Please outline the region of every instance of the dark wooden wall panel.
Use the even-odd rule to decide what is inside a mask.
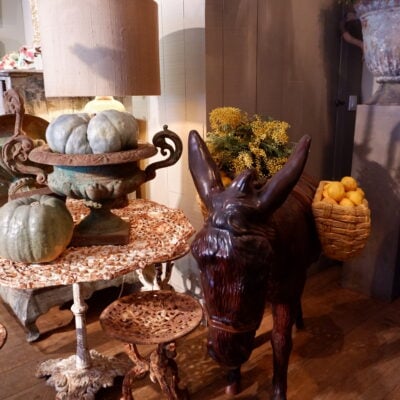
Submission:
[[[256,77],[257,69],[256,65],[257,55],[257,1],[251,0],[229,0],[224,2],[223,31],[224,83],[224,103],[233,105],[246,110],[250,112],[255,109],[256,105],[257,82]]]
[[[312,135],[313,141],[307,169],[318,178],[331,179],[333,172],[333,149],[335,140],[336,100],[338,89],[338,74],[340,35],[339,30],[340,8],[336,0],[219,0],[206,0],[206,54],[207,110],[220,106],[237,106],[251,113],[257,113],[288,121],[292,127],[290,131],[291,138],[296,141],[304,134]]]
[[[207,0],[206,3],[205,17],[206,23],[205,35],[206,47],[206,75],[207,111],[224,104],[224,100],[223,96],[224,90],[224,73],[223,68],[224,62],[224,58],[222,54],[223,48],[223,10],[224,0]]]
[[[208,102],[207,106],[209,110],[222,104],[239,107],[250,112],[255,111],[256,104],[257,82],[256,76],[257,68],[256,64],[257,56],[257,1],[251,0],[207,0],[206,5],[206,87]]]
[[[285,73],[285,65],[287,61],[284,56],[289,53],[286,47],[290,45],[287,34],[278,34],[282,29],[286,29],[286,17],[289,10],[284,1],[280,0],[267,0],[258,2],[258,38],[257,49],[258,53],[257,62],[257,112],[263,115],[268,115],[276,118],[280,117],[283,106],[283,102]]]

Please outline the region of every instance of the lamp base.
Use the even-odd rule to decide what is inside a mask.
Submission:
[[[108,208],[91,208],[89,214],[75,227],[72,239],[70,245],[76,247],[96,245],[125,245],[129,243],[130,223],[115,215]]]
[[[83,112],[91,114],[96,114],[102,111],[113,109],[121,112],[126,111],[125,106],[121,102],[117,100],[112,96],[96,96],[94,100],[89,101],[85,106]]]

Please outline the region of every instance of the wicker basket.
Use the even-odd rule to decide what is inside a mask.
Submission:
[[[323,187],[330,181],[321,181],[316,191],[312,205],[312,209],[319,237],[324,254],[329,258],[340,261],[346,261],[358,255],[364,247],[370,233],[371,226],[370,211],[367,200],[364,199],[362,204],[352,207],[345,207],[333,204],[322,202],[322,197]]]

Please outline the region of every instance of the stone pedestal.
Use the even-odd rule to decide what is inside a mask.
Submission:
[[[392,300],[400,295],[400,253],[399,249],[400,239],[399,231],[400,221],[400,106],[359,105],[357,110],[352,168],[352,174],[358,181],[360,185],[365,191],[371,210],[371,235],[362,253],[354,259],[344,263],[343,268],[343,286],[360,291],[372,297],[388,301]]]

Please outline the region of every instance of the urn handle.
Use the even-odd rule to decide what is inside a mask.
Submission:
[[[169,130],[167,125],[163,125],[163,130],[155,134],[152,141],[155,146],[161,149],[161,155],[165,156],[168,155],[168,157],[164,160],[155,162],[147,166],[145,170],[146,182],[155,178],[157,169],[164,168],[175,164],[180,158],[182,153],[183,146],[181,140],[177,134]],[[167,142],[166,139],[169,139],[172,143]]]
[[[6,170],[6,172],[17,179],[25,175],[32,175],[36,176],[36,182],[40,185],[45,185],[47,171],[40,165],[30,161],[28,157],[30,152],[36,146],[35,142],[22,128],[23,119],[25,114],[24,102],[23,99],[15,89],[9,89],[4,94],[5,109],[8,114],[15,114],[15,125],[13,135],[1,146],[0,153],[0,167]]]

